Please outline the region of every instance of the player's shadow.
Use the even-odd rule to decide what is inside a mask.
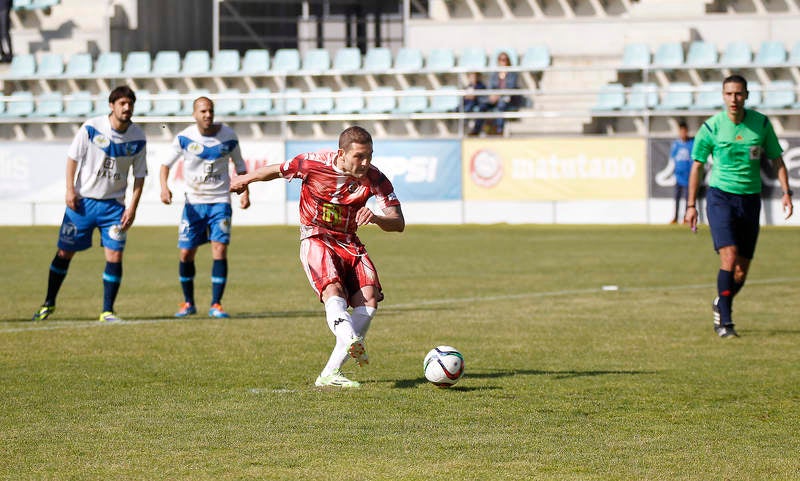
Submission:
[[[515,376],[547,376],[557,380],[569,379],[574,378],[613,375],[643,375],[654,374],[655,371],[602,370],[589,370],[585,371],[571,370],[496,370],[492,371],[468,371],[464,378],[473,379],[491,379]],[[402,389],[415,387],[428,382],[423,376],[415,379],[397,380],[394,381],[394,387]],[[468,390],[499,389],[496,387],[477,387],[475,388],[462,388]],[[451,389],[458,389],[457,386]]]

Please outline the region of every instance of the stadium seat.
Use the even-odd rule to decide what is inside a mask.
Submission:
[[[122,65],[121,54],[118,52],[103,52],[98,57],[94,67],[94,73],[101,77],[116,77],[122,74]]]
[[[6,102],[6,111],[4,115],[6,117],[22,117],[31,115],[34,111],[34,98],[32,93],[27,91],[16,91],[11,93],[10,98]]]
[[[136,91],[137,99],[135,105],[134,115],[150,115],[153,107],[153,100],[152,102],[153,95],[147,90],[141,89]],[[102,106],[108,112],[107,99],[101,99],[95,103],[95,109]]]
[[[392,54],[390,49],[382,47],[378,47],[376,48],[370,48],[367,52],[364,58],[363,70],[367,72],[384,72],[392,68]]]
[[[550,66],[551,58],[548,47],[541,45],[539,46],[532,46],[527,49],[522,59],[521,66],[522,67],[528,70],[536,71],[543,70]]]
[[[46,92],[38,95],[34,112],[29,116],[34,117],[48,117],[61,115],[64,111],[63,94],[60,92]]]
[[[302,71],[307,72],[325,72],[329,70],[331,66],[331,61],[329,52],[325,49],[311,49],[306,51],[302,60]]]
[[[695,97],[695,101],[689,108],[693,110],[718,110],[724,107],[724,103],[719,82],[704,82],[698,89]]]
[[[299,88],[286,88],[283,92],[283,97],[280,101],[277,110],[279,112],[287,114],[298,114],[303,108],[303,95]]]
[[[458,67],[470,70],[477,70],[484,69],[487,65],[487,58],[485,50],[479,47],[468,47],[463,49],[458,59]]]
[[[69,117],[85,117],[92,114],[94,106],[93,107],[92,94],[88,91],[82,90],[71,94],[69,99],[65,100],[64,114]],[[136,106],[138,109],[138,100]]]
[[[748,98],[746,101],[745,106],[748,108],[757,108],[761,106],[763,97],[762,92],[762,87],[759,81],[748,81]]]
[[[340,72],[349,72],[358,71],[361,67],[361,51],[357,48],[342,48],[337,51],[333,63],[333,69]]]
[[[64,71],[64,64],[62,56],[57,53],[49,53],[41,56],[38,63],[37,70],[37,76],[46,78],[55,77],[62,75]]]
[[[363,112],[366,113],[388,113],[392,111],[396,108],[396,99],[394,93],[395,91],[393,87],[389,86],[382,86],[374,89],[370,92],[377,94],[366,98],[366,106]]]
[[[236,89],[225,89],[215,95],[215,105],[214,109],[216,115],[238,115],[242,109],[242,99],[240,90]]]
[[[658,104],[658,87],[656,83],[650,82],[642,82],[640,83],[634,83],[632,86],[628,96],[628,100],[623,107],[624,110],[643,110],[655,108]]]
[[[146,76],[150,74],[152,69],[152,60],[149,52],[139,51],[133,51],[128,54],[124,63],[123,74],[128,77],[133,77]]]
[[[684,63],[684,54],[682,45],[678,42],[662,43],[657,49],[653,58],[653,66],[661,69],[679,67]]]
[[[716,65],[718,60],[718,53],[715,45],[709,42],[699,41],[694,41],[690,44],[686,60],[686,65],[690,67],[712,67]]]
[[[749,66],[752,59],[752,51],[750,45],[743,41],[733,41],[727,45],[720,59],[720,63],[724,66]]]
[[[427,59],[426,68],[432,71],[445,73],[451,71],[455,65],[455,55],[452,49],[448,48],[435,48],[430,51]]]
[[[621,67],[622,70],[639,70],[648,67],[650,63],[650,51],[649,46],[645,44],[636,43],[626,45],[624,48]]]
[[[797,41],[794,45],[789,55],[788,63],[794,66],[800,66],[800,41]]]
[[[169,89],[153,95],[152,98],[153,105],[151,110],[147,115],[160,116],[165,116],[178,115],[181,110],[181,101],[179,92],[173,89]]]
[[[689,109],[693,103],[693,88],[691,84],[687,82],[674,82],[668,86],[661,102],[656,108],[662,110],[672,110]]]
[[[273,112],[273,102],[269,95],[271,95],[271,91],[267,88],[258,88],[251,91],[245,96],[240,114],[247,116],[258,116],[267,114]]]
[[[216,75],[234,74],[240,72],[240,58],[238,50],[228,49],[222,49],[224,50],[219,50],[213,59],[213,66],[211,72]]]
[[[763,93],[763,102],[761,102],[760,107],[766,109],[779,109],[792,107],[795,102],[796,94],[795,95],[796,88],[794,82],[789,80],[777,80],[772,82],[769,86]]]
[[[755,57],[754,63],[760,66],[779,66],[786,63],[787,53],[783,43],[779,41],[763,41]]]
[[[200,89],[195,89],[191,91],[186,93],[186,94],[181,101],[181,108],[177,115],[192,115],[193,113],[194,102],[198,97],[203,96],[210,98],[211,97],[210,90],[202,88]]]
[[[495,65],[498,57],[502,53],[506,53],[510,60],[510,65],[515,66],[519,65],[519,60],[517,52],[514,48],[506,47],[499,47],[494,49],[491,55],[487,60],[488,65]],[[547,62],[549,65],[549,57]]]
[[[152,73],[157,76],[170,76],[179,74],[181,67],[181,60],[179,52],[172,50],[164,50],[158,52],[153,60]]]
[[[9,70],[8,77],[13,78],[31,77],[34,76],[36,69],[36,60],[33,54],[18,54],[13,57]]]
[[[306,94],[305,103],[305,108],[301,109],[298,113],[303,114],[322,114],[329,113],[334,107],[334,101],[331,95],[332,91],[331,87],[316,87]]]
[[[449,95],[434,95],[430,97],[430,106],[424,110],[427,112],[434,112],[438,113],[443,112],[457,112],[461,110],[461,103],[462,97],[457,94],[458,88],[457,86],[445,85],[437,89],[437,93],[446,93]]]
[[[414,48],[400,48],[395,58],[394,69],[402,71],[411,71],[413,72],[422,69],[423,65],[423,56],[421,50]]]
[[[69,77],[78,78],[90,76],[92,74],[93,64],[93,60],[91,54],[87,53],[78,53],[71,56],[68,61],[65,70],[65,75]]]
[[[418,86],[413,86],[402,91],[408,95],[401,95],[398,100],[398,104],[394,111],[396,113],[403,114],[407,114],[426,111],[428,104],[428,100],[426,95],[424,93],[426,88]]]
[[[26,10],[30,8],[33,2],[33,0],[17,0],[13,1],[13,6],[14,10]]]
[[[334,100],[334,106],[330,113],[339,114],[359,113],[364,109],[365,103],[363,94],[363,90],[359,87],[346,87],[339,92],[342,94],[347,93],[348,95],[337,96]]]
[[[183,75],[191,76],[210,73],[211,68],[211,59],[208,51],[202,50],[191,50],[186,53],[181,71]]]
[[[300,55],[298,49],[280,49],[276,51],[273,61],[272,71],[278,73],[289,73],[298,71],[300,68]]]
[[[251,49],[246,51],[242,60],[241,72],[246,75],[262,75],[268,73],[270,66],[270,59],[268,51],[264,49]]]
[[[27,8],[33,10],[37,9],[41,9],[41,10],[45,9],[50,8],[59,4],[60,4],[61,0],[32,0]]]
[[[610,83],[602,86],[598,95],[596,103],[592,110],[599,111],[611,111],[621,109],[625,104],[625,98],[624,85],[617,83]]]

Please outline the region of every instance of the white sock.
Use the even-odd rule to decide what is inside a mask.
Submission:
[[[370,326],[372,320],[378,308],[367,306],[358,306],[353,309],[351,316],[353,329],[358,336],[365,336]]]
[[[347,304],[344,298],[336,296],[329,298],[325,303],[326,319],[330,329],[336,337],[336,343],[327,363],[320,376],[326,376],[330,374],[334,371],[341,368],[350,357],[348,352],[348,348],[352,339],[355,335],[353,328],[351,315],[347,312]]]

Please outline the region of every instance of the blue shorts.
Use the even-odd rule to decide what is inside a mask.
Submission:
[[[229,244],[232,212],[230,203],[196,204],[185,203],[179,230],[179,238],[178,247],[182,249],[191,249],[211,241]]]
[[[713,187],[708,189],[707,196],[707,214],[715,250],[719,251],[720,248],[733,245],[737,247],[738,255],[751,260],[754,254],[760,227],[760,221],[761,199],[760,194],[750,194],[742,195],[728,193]]]
[[[120,230],[120,221],[125,209],[124,205],[113,199],[102,200],[87,198],[82,198],[77,201],[77,211],[67,207],[63,219],[57,244],[58,248],[67,251],[81,251],[92,247],[92,236],[95,228],[100,229],[102,246],[115,251],[124,251],[127,233]]]

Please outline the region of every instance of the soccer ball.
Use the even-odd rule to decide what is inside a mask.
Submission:
[[[439,387],[448,387],[456,384],[464,373],[464,361],[463,356],[456,348],[449,346],[439,346],[429,351],[425,357],[423,365],[425,378],[433,384]]]

